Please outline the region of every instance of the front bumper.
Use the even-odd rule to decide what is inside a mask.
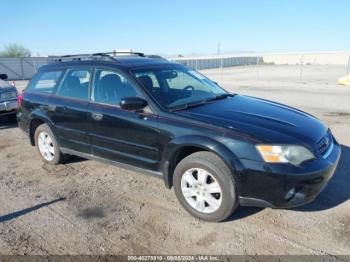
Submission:
[[[290,208],[302,205],[310,202],[314,200],[326,186],[334,173],[340,158],[341,150],[340,145],[334,140],[333,150],[325,160],[324,158],[305,163],[298,167],[290,165],[280,164],[268,164],[264,162],[260,162],[245,160],[241,162],[245,167],[240,173],[240,204],[243,206],[254,206],[280,208]]]
[[[8,101],[1,101],[0,104],[0,115],[4,115],[14,113],[16,112],[18,108],[18,104],[17,100],[12,100]]]

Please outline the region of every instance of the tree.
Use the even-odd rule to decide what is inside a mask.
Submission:
[[[31,55],[31,51],[23,46],[19,44],[13,43],[14,44],[10,44],[4,47],[4,51],[0,52],[0,56],[5,57],[28,57]]]

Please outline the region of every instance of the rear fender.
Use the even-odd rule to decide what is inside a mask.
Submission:
[[[36,110],[31,113],[29,117],[29,127],[28,125],[29,130],[28,131],[30,138],[31,145],[35,146],[34,137],[34,130],[32,130],[32,125],[33,121],[38,120],[39,120],[47,124],[50,128],[57,140],[57,135],[55,134],[54,125],[50,118],[43,112],[38,110]]]

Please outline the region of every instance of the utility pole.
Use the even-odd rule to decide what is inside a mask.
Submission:
[[[218,46],[217,53],[219,57],[220,54],[220,41],[218,41]]]

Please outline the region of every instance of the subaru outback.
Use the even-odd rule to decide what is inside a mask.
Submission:
[[[333,175],[341,153],[340,145],[326,126],[313,116],[294,108],[266,100],[227,92],[217,84],[191,68],[159,58],[151,58],[139,53],[132,53],[127,56],[111,55],[107,53],[88,55],[63,56],[54,63],[41,67],[19,98],[20,109],[17,115],[19,126],[28,134],[31,145],[36,146],[43,160],[50,164],[62,163],[71,155],[97,160],[163,178],[166,187],[173,187],[180,203],[189,213],[200,219],[210,221],[221,221],[227,219],[239,205],[278,208],[289,208],[308,203],[316,198]]]

